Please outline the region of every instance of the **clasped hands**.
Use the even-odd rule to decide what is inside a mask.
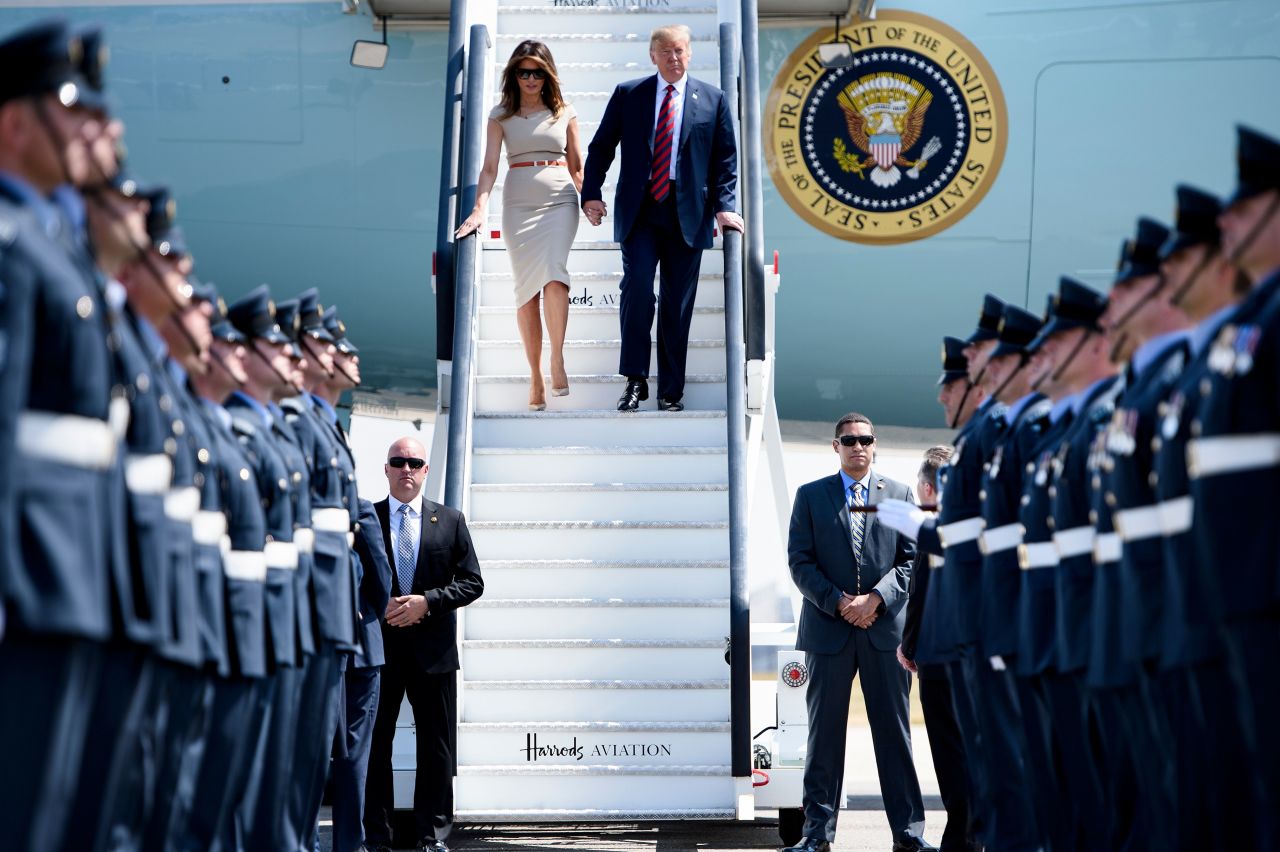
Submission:
[[[419,622],[429,614],[425,595],[405,595],[403,596],[394,596],[389,599],[385,612],[385,620],[388,625],[395,627],[410,626]]]
[[[582,208],[585,216],[593,226],[598,226],[607,214],[607,209],[604,201],[592,200],[583,203]],[[735,212],[716,212],[716,221],[722,229],[732,229],[740,232],[744,232],[744,223],[742,217]]]
[[[866,594],[854,596],[844,592],[837,606],[838,613],[847,622],[857,627],[868,628],[878,619],[878,611],[882,600],[880,596],[874,592]]]

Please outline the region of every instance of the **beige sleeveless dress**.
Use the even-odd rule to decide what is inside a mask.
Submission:
[[[550,281],[570,282],[566,263],[579,222],[578,196],[566,166],[528,166],[507,170],[503,190],[502,235],[509,252],[515,279],[515,305],[524,305]],[[501,107],[494,107],[489,116],[501,124],[508,163],[548,160],[565,161],[568,125],[576,115],[574,108],[566,103],[557,119],[547,109],[524,117],[515,115],[500,121]]]

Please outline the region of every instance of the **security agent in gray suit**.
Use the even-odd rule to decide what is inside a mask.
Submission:
[[[875,522],[874,512],[856,511],[887,498],[913,500],[909,487],[871,470],[875,440],[873,423],[863,415],[851,412],[837,422],[832,447],[840,459],[841,471],[803,486],[797,491],[791,520],[788,546],[791,575],[804,597],[796,648],[805,652],[810,675],[807,697],[809,733],[804,780],[804,839],[788,852],[826,852],[834,840],[842,790],[848,711],[853,678],[859,673],[874,745],[881,790],[896,850],[932,849],[922,839],[924,808],[912,758],[908,707],[911,676],[898,664],[894,652],[901,641],[913,548],[912,541]]]

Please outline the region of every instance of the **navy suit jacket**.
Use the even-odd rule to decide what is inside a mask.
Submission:
[[[688,76],[677,152],[676,201],[682,235],[690,248],[707,249],[712,247],[712,219],[717,212],[737,212],[736,190],[737,174],[736,141],[726,96],[719,88]],[[602,200],[602,185],[620,144],[623,153],[613,208],[615,241],[625,241],[639,215],[647,193],[651,171],[658,75],[619,84],[615,89],[587,151],[582,191],[582,202]]]
[[[795,498],[788,542],[789,564],[793,579],[804,597],[796,644],[797,650],[822,654],[839,654],[856,629],[836,613],[842,593],[857,594],[859,577],[863,594],[876,590],[885,602],[880,616],[868,630],[871,641],[879,650],[894,651],[901,641],[911,566],[915,553],[914,542],[877,522],[874,513],[868,513],[860,566],[854,557],[845,489],[839,473],[801,486]],[[890,498],[914,502],[910,487],[881,475],[872,469],[868,505]]]

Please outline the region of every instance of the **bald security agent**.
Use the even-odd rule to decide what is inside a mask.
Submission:
[[[413,809],[417,847],[426,852],[449,852],[446,843],[453,826],[453,786],[456,740],[456,685],[458,665],[456,611],[480,598],[484,589],[479,564],[463,514],[426,498],[422,493],[427,471],[425,448],[413,438],[402,438],[390,446],[384,471],[390,486],[390,496],[375,505],[392,571],[393,592],[384,614],[383,631],[386,659],[381,678],[379,704],[370,759],[365,821],[368,843],[376,848],[392,845],[390,818],[394,805],[391,760],[396,721],[406,694],[412,707],[416,730],[416,776]]]

